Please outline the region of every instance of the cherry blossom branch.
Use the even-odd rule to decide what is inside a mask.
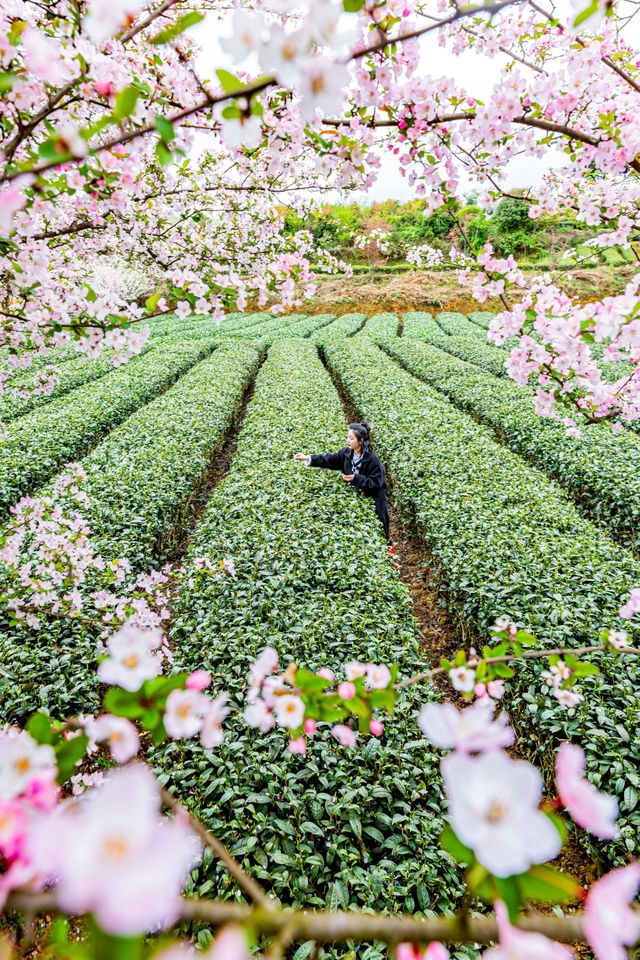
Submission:
[[[30,239],[37,240],[52,239],[71,234],[82,232],[88,230],[93,230],[97,231],[106,229],[105,224],[95,224],[90,221],[82,221],[82,222],[70,225],[64,228],[53,230],[48,230],[38,233],[32,235]]]
[[[353,54],[347,61],[360,59],[368,54],[377,52],[391,45],[418,38],[440,27],[445,26],[467,17],[487,13],[491,15],[498,12],[504,8],[522,2],[522,0],[496,0],[496,2],[483,6],[458,8],[455,13],[448,17],[426,26],[405,33],[401,36],[390,38],[384,38],[364,49]]]
[[[573,648],[554,648],[543,650],[525,650],[518,654],[511,654],[490,658],[483,658],[486,664],[501,663],[523,659],[542,659],[552,656],[572,655],[577,657],[598,652],[605,652],[606,648],[602,644]],[[395,685],[396,689],[406,688],[417,683],[448,672],[446,667],[436,667],[399,682]],[[640,655],[640,648],[628,647],[622,647],[617,650],[620,654]]]
[[[354,53],[348,58],[347,62],[358,60],[370,53],[376,52],[393,42],[403,42],[424,35],[438,28],[468,16],[484,13],[492,14],[522,0],[498,0],[487,6],[475,8],[462,8],[450,17],[392,40],[386,39]],[[276,84],[275,78],[270,76],[247,85],[236,91],[226,92],[222,95],[213,97],[208,93],[205,99],[166,118],[172,124],[194,115],[209,107],[241,96],[250,97]],[[65,159],[53,159],[34,167],[27,171],[19,170],[4,174],[0,179],[0,183],[9,183],[28,172],[36,176],[63,164],[79,162],[80,157],[69,157]],[[149,123],[125,134],[109,140],[93,149],[92,154],[96,154],[134,140],[156,130],[155,123]],[[76,84],[80,78],[76,78],[72,81],[56,95],[58,100]],[[42,111],[34,118],[34,127],[50,110],[49,106],[41,117]],[[23,140],[21,132],[13,149]],[[129,35],[125,34],[122,41],[128,39]],[[162,11],[159,7],[157,15]]]
[[[164,0],[157,9],[151,12],[147,18],[134,26],[120,37],[120,41],[125,44],[152,23],[166,11],[181,0]]]

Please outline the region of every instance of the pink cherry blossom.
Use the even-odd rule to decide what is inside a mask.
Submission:
[[[229,697],[227,693],[223,693],[214,700],[208,702],[202,719],[201,734],[201,742],[205,749],[210,749],[221,744],[224,738],[222,724],[229,712],[227,705]]]
[[[557,856],[562,846],[560,835],[550,819],[539,810],[542,793],[542,780],[538,771],[526,761],[510,759],[504,752],[493,750],[474,757],[453,753],[443,759],[441,766],[449,807],[451,824],[459,839],[473,850],[478,860],[491,872],[500,878],[526,872],[532,864],[542,863]]]
[[[343,746],[351,748],[356,747],[357,735],[351,726],[341,724],[336,724],[331,728],[331,732],[333,735]]]
[[[541,934],[522,931],[510,924],[506,907],[500,900],[494,904],[500,939],[500,946],[488,950],[482,955],[484,960],[571,960],[574,956],[573,951],[567,947],[551,940]]]
[[[10,800],[26,793],[32,781],[41,781],[54,782],[57,774],[54,750],[50,745],[39,745],[27,732],[11,729],[0,732],[0,800]]]
[[[374,689],[386,689],[389,685],[391,681],[391,674],[388,668],[384,665],[368,664],[366,668],[366,677],[368,686]]]
[[[630,904],[637,894],[640,884],[640,862],[634,862],[628,866],[619,868],[608,873],[594,884],[590,889],[586,901],[584,921],[584,929],[589,944],[594,953],[596,960],[625,960],[627,953],[626,947],[634,945],[640,938],[640,917]]]
[[[460,753],[470,753],[497,749],[509,746],[514,742],[514,734],[508,723],[507,715],[503,713],[493,720],[493,710],[478,703],[461,710],[450,704],[429,703],[422,707],[418,717],[418,724],[423,733],[437,746],[444,749],[454,749]]]
[[[245,932],[241,927],[232,924],[222,927],[207,951],[202,955],[208,960],[250,960],[251,955]]]
[[[620,616],[626,619],[631,619],[635,614],[640,612],[640,588],[634,588],[631,592],[629,598],[620,610]]]
[[[204,719],[209,708],[209,699],[197,690],[187,690],[175,689],[170,692],[165,705],[164,726],[170,738],[190,738],[202,730]]]
[[[306,738],[302,735],[290,741],[289,740],[288,749],[291,754],[305,755],[307,749]]]
[[[56,893],[62,909],[74,914],[93,913],[99,925],[109,933],[128,936],[165,928],[174,922],[179,914],[181,890],[189,871],[200,857],[199,844],[180,818],[168,819],[161,816],[157,784],[149,770],[140,764],[133,764],[110,773],[100,788],[59,806],[39,823],[37,837],[39,870],[56,882]]]
[[[345,673],[349,681],[352,681],[360,677],[363,677],[367,675],[367,665],[357,661],[353,661],[345,664]]]
[[[384,726],[381,721],[375,718],[371,718],[369,725],[369,731],[373,736],[378,737],[382,735],[384,731]]]
[[[467,693],[473,691],[475,683],[475,670],[461,666],[449,670],[449,678],[452,685],[458,691]]]
[[[336,678],[333,672],[327,668],[323,668],[318,669],[317,674],[327,680],[332,681]]]
[[[163,639],[161,631],[141,629],[127,622],[110,639],[107,644],[109,657],[99,663],[98,676],[103,683],[116,685],[133,692],[139,689],[146,680],[157,676],[161,673],[162,655],[156,651]]]
[[[202,669],[200,669],[192,672],[187,678],[185,685],[187,689],[199,691],[205,690],[210,684],[212,679],[210,672]]]
[[[247,706],[244,713],[244,717],[249,726],[258,729],[263,733],[267,733],[275,724],[275,719],[273,711],[264,701],[259,699]]]
[[[583,828],[604,839],[612,839],[619,835],[619,831],[614,822],[618,814],[618,803],[614,797],[599,792],[585,777],[585,753],[577,744],[563,743],[556,754],[556,777],[558,790],[561,801],[574,820]]]
[[[338,695],[341,699],[349,701],[355,697],[356,691],[355,685],[349,681],[344,681],[339,684],[337,690]]]
[[[449,960],[450,956],[443,944],[436,942],[432,942],[425,948],[421,945],[409,943],[398,943],[396,950],[396,954],[397,960]]]

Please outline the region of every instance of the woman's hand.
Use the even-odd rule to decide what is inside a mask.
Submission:
[[[299,461],[306,462],[310,461],[310,456],[302,453],[298,453],[294,454],[294,460]]]
[[[354,475],[346,475],[342,473],[341,474],[341,479],[346,482],[352,482],[354,478]]]

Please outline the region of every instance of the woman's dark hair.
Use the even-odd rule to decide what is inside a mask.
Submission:
[[[368,445],[370,439],[371,429],[369,425],[365,420],[361,422],[356,422],[348,424],[348,429],[353,431],[364,446]]]

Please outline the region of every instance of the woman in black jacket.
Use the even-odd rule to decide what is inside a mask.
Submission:
[[[294,459],[304,462],[307,466],[324,468],[341,471],[342,480],[352,484],[359,492],[374,499],[377,515],[383,525],[386,538],[390,541],[389,530],[389,520],[387,504],[387,487],[384,469],[378,457],[370,445],[370,426],[365,422],[349,423],[347,438],[347,446],[336,453],[309,455],[298,453],[294,455]]]

